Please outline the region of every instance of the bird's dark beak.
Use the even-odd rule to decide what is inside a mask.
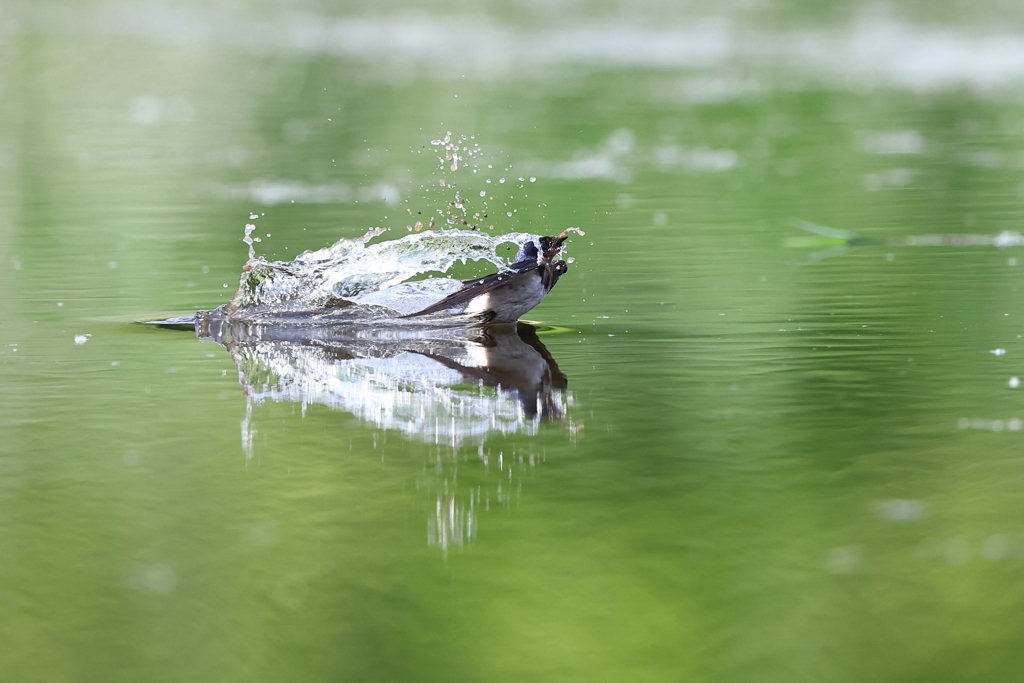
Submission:
[[[570,227],[557,236],[548,236],[539,238],[542,255],[542,261],[549,262],[555,257],[570,234],[575,234],[583,236],[587,233],[576,227]]]
[[[566,239],[567,235],[564,233],[557,236],[552,236],[544,238],[542,244],[543,248],[543,259],[546,261],[550,261],[557,255]]]

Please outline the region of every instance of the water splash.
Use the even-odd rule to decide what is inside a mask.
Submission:
[[[428,273],[446,273],[457,263],[484,261],[501,270],[509,264],[496,253],[499,246],[510,242],[519,244],[538,239],[537,235],[522,233],[492,235],[470,230],[431,230],[407,235],[399,239],[369,244],[372,239],[386,233],[385,228],[373,228],[361,237],[341,240],[319,250],[302,252],[294,261],[268,261],[263,257],[250,257],[243,269],[238,290],[224,311],[236,320],[248,313],[345,310],[351,313],[353,305],[366,313],[387,317],[413,312],[457,290],[462,285],[459,280],[448,277],[411,281],[415,277]]]
[[[475,135],[447,133],[430,141],[429,153],[437,154],[439,177],[436,185],[422,186],[426,194],[441,189],[446,196],[443,205],[413,213],[413,207],[405,208],[410,217],[421,216],[402,238],[370,243],[388,230],[374,227],[360,237],[340,240],[324,248],[301,253],[292,261],[271,261],[255,255],[255,223],[246,223],[243,241],[248,245],[248,256],[236,293],[229,303],[213,311],[200,312],[198,317],[211,316],[257,323],[374,323],[400,320],[402,316],[422,311],[462,288],[462,282],[449,274],[455,264],[481,260],[501,270],[509,266],[496,250],[505,243],[539,242],[539,235],[516,232],[499,235],[485,233],[480,229],[493,230],[495,225],[483,225],[489,214],[489,202],[496,198],[480,189],[479,207],[470,208],[471,201],[453,182],[453,174],[465,175],[487,170],[481,167],[483,151]],[[560,235],[556,249],[543,257],[553,260],[568,233],[585,234],[578,228],[569,228]],[[524,206],[504,212],[510,219]],[[526,176],[519,176],[520,188],[525,187]],[[251,213],[248,218],[253,221],[261,216]],[[503,170],[512,172],[511,162]]]

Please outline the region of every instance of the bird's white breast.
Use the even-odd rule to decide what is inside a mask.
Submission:
[[[545,297],[547,293],[542,285],[542,281],[539,271],[532,271],[512,279],[507,283],[476,299],[467,308],[467,312],[478,313],[494,312],[494,321],[514,321],[524,314],[538,305]]]
[[[490,310],[490,303],[491,295],[489,292],[476,297],[469,302],[464,312],[470,314],[483,314]]]

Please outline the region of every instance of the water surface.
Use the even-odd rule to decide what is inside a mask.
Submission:
[[[1019,669],[1024,558],[1020,293],[1024,251],[992,242],[1024,218],[1024,113],[1019,95],[1021,17],[999,6],[777,8],[722,7],[714,17],[655,3],[635,17],[605,6],[557,10],[431,6],[429,16],[395,8],[359,16],[323,6],[12,4],[0,19],[0,571],[0,667],[19,680],[443,680],[944,681],[1012,680]],[[247,255],[245,225],[255,225],[256,253],[277,261],[382,227],[388,240],[448,211],[458,190],[490,234],[587,232],[567,246],[575,261],[521,334],[409,340],[232,338],[233,348],[184,332],[131,323],[216,307],[231,298]],[[430,144],[450,131],[483,150],[453,174]],[[533,383],[482,378],[481,358],[511,351]],[[853,242],[801,229],[800,220],[858,236]]]

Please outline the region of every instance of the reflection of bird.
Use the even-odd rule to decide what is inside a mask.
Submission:
[[[494,386],[516,395],[527,417],[561,418],[566,411],[557,393],[567,388],[567,379],[539,338],[535,327],[524,323],[519,323],[513,326],[503,325],[487,328],[475,344],[465,346],[476,366],[463,360],[425,351],[414,351],[458,372],[467,380],[486,386]]]
[[[525,420],[562,420],[565,416],[567,379],[530,324],[520,323],[484,327],[407,325],[396,329],[376,326],[265,324],[240,323],[214,316],[197,318],[193,324],[196,336],[222,344],[232,355],[246,396],[261,403],[264,399],[321,404],[350,412],[381,425],[421,433],[436,440],[441,424],[450,436],[464,438],[499,427],[506,432],[525,428]],[[479,391],[483,386],[496,388],[494,393]],[[518,411],[508,411],[509,403],[519,405]],[[440,371],[441,367],[458,374]]]
[[[543,236],[536,240],[527,241],[520,249],[508,270],[479,278],[463,281],[462,288],[438,302],[416,312],[402,317],[415,317],[445,312],[481,316],[484,322],[492,323],[513,322],[538,305],[567,270],[567,264],[561,260],[553,260],[567,236],[563,234],[558,236]]]

